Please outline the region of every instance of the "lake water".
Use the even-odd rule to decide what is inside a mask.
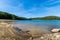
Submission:
[[[60,28],[60,20],[16,20],[15,22],[14,20],[14,24],[18,27],[20,28],[23,27],[29,27],[27,28],[32,27],[33,27],[44,30],[49,30],[53,28]]]

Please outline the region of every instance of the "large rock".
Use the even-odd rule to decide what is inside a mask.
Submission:
[[[57,33],[55,32],[60,32],[60,28],[54,28],[56,29],[52,29],[51,32]]]

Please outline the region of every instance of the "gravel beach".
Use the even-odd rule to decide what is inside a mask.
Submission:
[[[23,30],[13,26],[15,25],[13,24],[8,22],[2,21],[0,21],[0,40],[60,40],[60,31],[58,32],[53,33],[53,32],[50,33],[44,32],[40,30],[34,28],[30,28],[29,31],[23,31]]]

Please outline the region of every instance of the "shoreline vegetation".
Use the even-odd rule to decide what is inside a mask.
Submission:
[[[44,16],[46,17],[41,17],[31,18],[29,19],[36,20],[60,20],[60,17],[56,16]]]
[[[27,20],[27,18],[23,17],[19,17],[15,15],[5,12],[0,11],[0,19],[4,19],[11,20]]]
[[[0,19],[4,19],[5,21],[5,19],[10,20],[60,20],[60,17],[56,16],[50,16],[40,17],[32,18],[20,17],[9,13],[0,11]]]

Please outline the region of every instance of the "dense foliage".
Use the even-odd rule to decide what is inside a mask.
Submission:
[[[44,17],[40,17],[34,18],[29,18],[32,20],[60,20],[60,17],[56,16],[48,16]]]
[[[6,19],[17,20],[24,20],[27,19],[23,17],[19,17],[15,15],[7,13],[8,12],[1,12],[0,10],[0,19]]]
[[[24,17],[19,17],[15,15],[5,12],[0,11],[0,19],[6,19],[17,20],[26,20],[28,19]],[[60,17],[56,16],[46,16],[44,17],[40,17],[34,18],[30,18],[27,20],[60,20]]]

